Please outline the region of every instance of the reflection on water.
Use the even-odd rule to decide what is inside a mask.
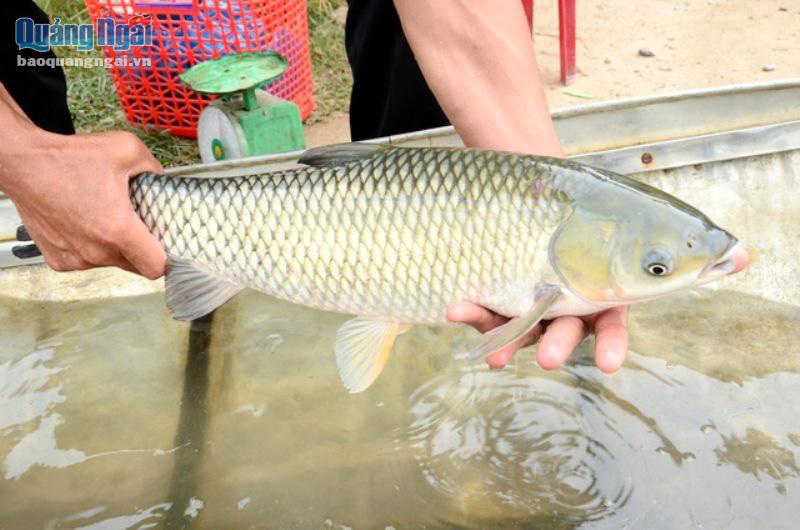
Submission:
[[[0,528],[219,528],[223,527],[376,528],[689,528],[791,527],[800,511],[793,499],[800,493],[800,413],[795,397],[800,386],[800,308],[732,292],[701,291],[638,307],[634,312],[632,357],[619,374],[608,378],[594,368],[589,345],[580,349],[566,368],[548,373],[535,367],[533,351],[522,351],[513,365],[498,373],[450,354],[474,338],[459,329],[418,329],[400,338],[397,352],[372,390],[358,395],[347,394],[339,383],[331,350],[334,333],[343,318],[284,304],[247,292],[209,318],[189,325],[169,320],[160,295],[96,302],[39,304],[25,311],[17,301],[0,297]]]
[[[208,403],[209,351],[214,312],[190,323],[188,346],[186,352],[186,365],[180,415],[174,445],[178,448],[175,453],[169,497],[171,504],[179,508],[169,512],[165,525],[166,528],[182,528],[187,524],[186,518],[196,518],[204,503],[192,496],[198,488],[199,470],[205,450],[206,433],[208,421]],[[182,506],[186,506],[184,512],[179,511]]]
[[[748,428],[745,435],[740,438],[733,436],[723,436],[723,448],[716,450],[718,458],[720,464],[730,464],[735,466],[743,472],[752,474],[758,479],[763,473],[774,479],[776,491],[782,494],[786,494],[785,479],[800,477],[800,472],[793,452],[782,447],[779,442],[768,435],[752,428]]]

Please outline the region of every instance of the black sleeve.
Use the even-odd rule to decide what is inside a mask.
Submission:
[[[346,48],[354,79],[350,108],[351,137],[354,141],[448,125],[448,120],[432,94],[422,74],[405,37],[393,2],[389,0],[348,0],[349,7],[346,26]]]
[[[33,19],[37,24],[49,22],[46,14],[40,10],[32,0],[5,0],[0,3],[0,68],[0,80],[16,102],[35,124],[48,131],[64,134],[71,134],[75,132],[67,103],[67,90],[63,68],[56,66],[30,66],[28,60],[56,58],[52,52],[38,52],[28,49],[20,50],[15,41],[16,20],[25,17]]]

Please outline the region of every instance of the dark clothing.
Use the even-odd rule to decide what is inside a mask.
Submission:
[[[38,52],[30,49],[20,50],[15,42],[15,32],[16,20],[20,18],[32,18],[37,25],[49,23],[47,15],[38,8],[32,0],[5,0],[0,3],[0,69],[0,80],[12,97],[32,121],[41,128],[53,132],[64,134],[71,134],[75,132],[67,103],[67,93],[66,82],[63,70],[59,67],[18,65],[18,57],[27,60],[33,58],[40,59],[56,58],[52,52]]]
[[[448,125],[448,120],[429,89],[403,33],[398,15],[391,0],[348,0],[349,8],[346,25],[346,48],[354,79],[350,109],[351,136],[354,141]]]

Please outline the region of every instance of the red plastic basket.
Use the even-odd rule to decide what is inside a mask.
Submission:
[[[152,45],[133,46],[127,51],[103,45],[104,54],[115,61],[111,71],[119,97],[128,119],[132,124],[156,126],[179,136],[194,137],[200,112],[213,98],[195,93],[180,81],[178,76],[198,62],[234,53],[274,50],[289,58],[289,67],[282,77],[268,86],[267,90],[276,96],[294,101],[299,107],[304,120],[314,109],[306,1],[302,0],[85,0],[88,12],[95,23],[101,18],[111,18],[117,25],[143,21],[152,28]],[[134,59],[150,58],[150,67],[134,66]]]

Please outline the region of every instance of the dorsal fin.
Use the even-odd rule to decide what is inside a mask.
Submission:
[[[319,167],[324,166],[334,166],[364,160],[370,158],[381,151],[389,147],[377,144],[359,143],[343,143],[309,149],[300,156],[298,162],[306,165]]]

